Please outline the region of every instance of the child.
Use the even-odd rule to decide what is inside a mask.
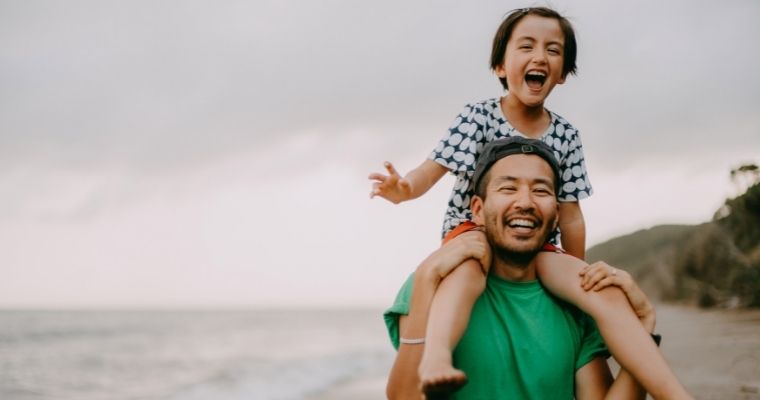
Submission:
[[[419,197],[426,192],[449,170],[456,175],[456,182],[450,198],[443,227],[444,243],[462,233],[475,228],[469,207],[472,190],[470,183],[478,155],[484,144],[498,138],[518,135],[541,140],[553,148],[562,168],[559,226],[563,248],[571,255],[583,260],[585,251],[585,224],[578,200],[593,194],[586,174],[582,147],[577,130],[560,116],[544,108],[544,102],[555,86],[564,82],[568,74],[575,73],[576,43],[573,28],[567,20],[555,11],[544,7],[534,7],[512,11],[497,29],[492,48],[491,67],[508,93],[503,97],[467,105],[427,160],[402,178],[390,163],[384,163],[389,175],[371,174],[370,179],[374,181],[371,197],[380,196],[396,204]],[[430,394],[448,390],[455,390],[466,382],[466,375],[452,366],[451,353],[466,328],[473,305],[484,289],[488,266],[471,259],[463,263],[444,279],[434,297],[430,310],[419,373],[423,391]],[[621,311],[590,304],[575,289],[580,283],[567,278],[567,273],[554,268],[553,256],[567,257],[563,255],[550,254],[539,258],[538,271],[542,282],[550,292],[574,304],[595,318],[602,334],[616,358],[653,395],[666,397],[685,392],[665,364],[651,339],[646,336],[615,330],[615,315]]]

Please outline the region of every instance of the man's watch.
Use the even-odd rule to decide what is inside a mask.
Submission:
[[[662,338],[660,334],[651,333],[650,335],[658,347],[660,346],[661,340]]]

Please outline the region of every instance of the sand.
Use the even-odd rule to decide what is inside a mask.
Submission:
[[[663,335],[662,351],[675,373],[697,400],[760,400],[760,310],[719,310],[705,311],[687,307],[659,305],[657,331]],[[367,376],[338,385],[313,400],[384,400],[385,376]]]
[[[745,311],[731,310],[721,310],[705,311],[685,307],[659,306],[658,311],[658,330],[663,336],[662,350],[672,369],[694,397],[701,400],[745,399],[760,400],[760,310]]]

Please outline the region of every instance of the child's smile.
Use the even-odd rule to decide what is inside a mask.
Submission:
[[[526,83],[529,87],[531,89],[535,91],[540,90],[543,86],[546,80],[546,73],[542,71],[531,70],[526,73],[525,78]]]

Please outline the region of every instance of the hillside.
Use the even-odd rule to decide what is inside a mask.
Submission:
[[[742,195],[726,201],[723,207],[717,211],[712,221],[693,226],[683,225],[663,225],[621,236],[592,247],[587,253],[588,262],[602,260],[631,272],[645,291],[654,299],[695,304],[705,307],[716,306],[734,306],[760,307],[760,183],[755,183]]]

